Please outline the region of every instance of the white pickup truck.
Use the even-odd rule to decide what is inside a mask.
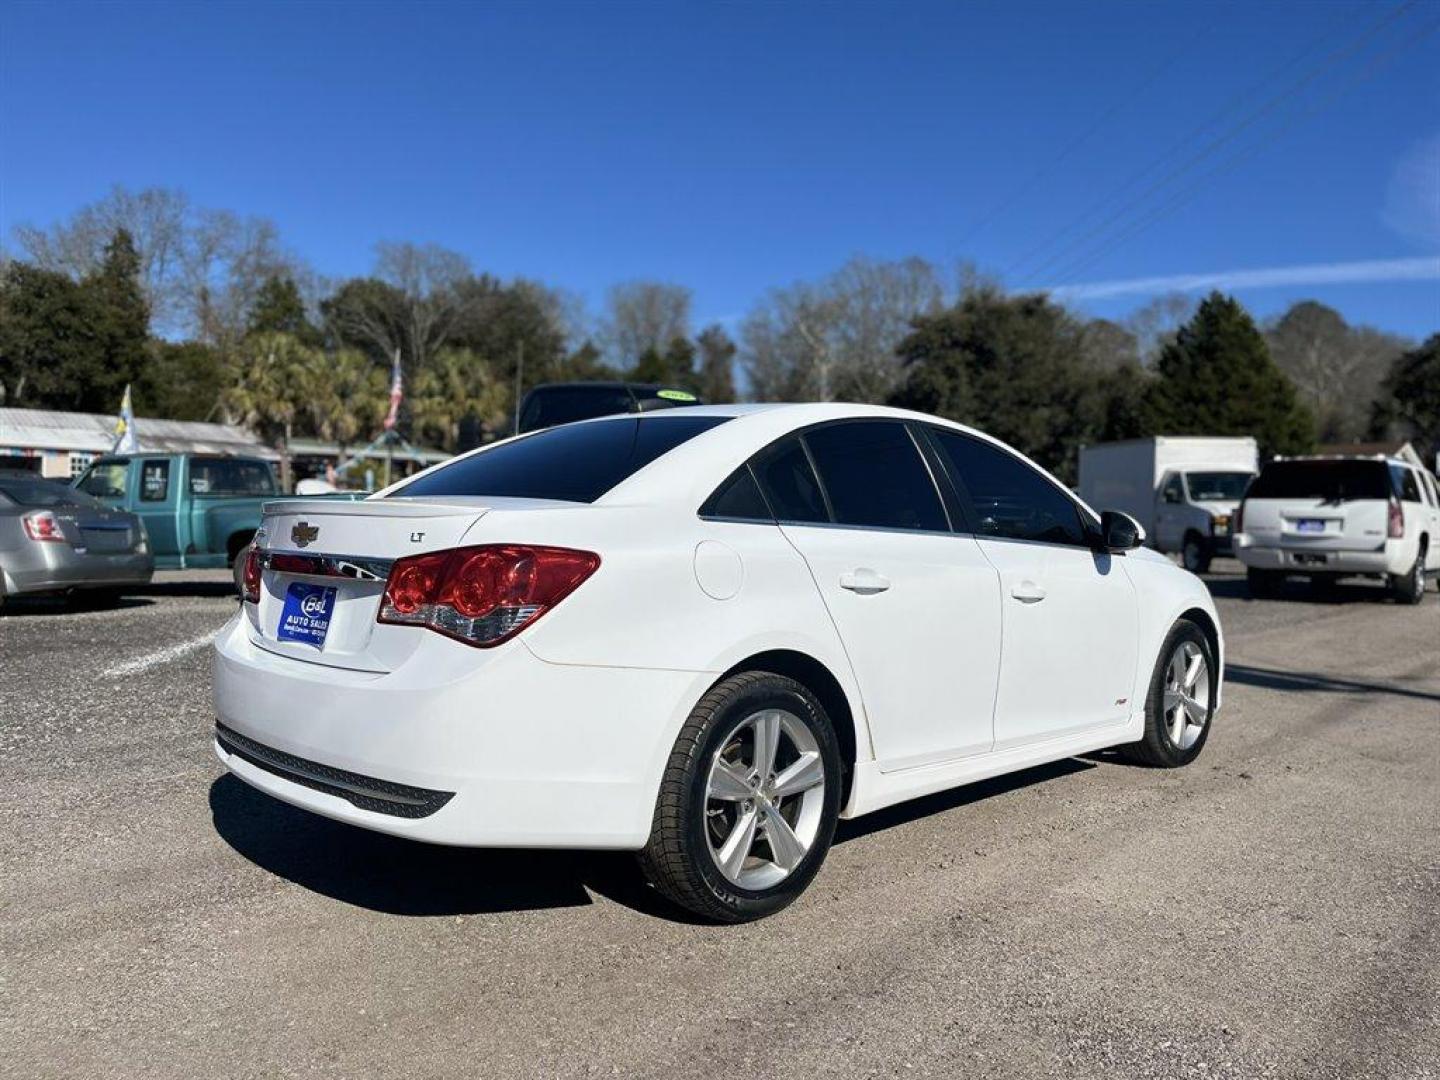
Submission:
[[[1268,463],[1248,491],[1236,527],[1236,556],[1246,565],[1251,592],[1259,597],[1272,594],[1287,574],[1303,574],[1321,588],[1346,575],[1386,578],[1394,596],[1404,603],[1419,603],[1425,593],[1426,577],[1440,571],[1440,488],[1430,472],[1398,458],[1282,458]]]
[[[1180,553],[1185,568],[1203,574],[1216,554],[1228,554],[1231,549],[1231,519],[1258,467],[1258,446],[1251,437],[1160,436],[1084,446],[1079,455],[1079,495],[1090,505],[1122,510],[1144,525],[1147,543],[1161,552]]]

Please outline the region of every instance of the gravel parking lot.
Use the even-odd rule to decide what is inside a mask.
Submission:
[[[225,573],[163,574],[150,591],[108,611],[22,603],[0,619],[0,836],[0,1075],[194,1077],[884,1076],[1435,1077],[1440,1067],[1440,601],[1400,608],[1367,585],[1252,603],[1232,562],[1211,578],[1229,641],[1228,701],[1204,756],[1188,770],[1165,772],[1078,758],[847,823],[818,881],[793,909],[761,924],[726,928],[692,924],[651,898],[625,856],[426,848],[333,824],[270,800],[227,777],[211,753],[208,638],[235,608]]]

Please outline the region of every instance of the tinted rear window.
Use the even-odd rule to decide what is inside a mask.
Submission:
[[[1246,497],[1250,499],[1312,499],[1326,501],[1342,501],[1358,499],[1388,499],[1391,493],[1388,473],[1384,463],[1377,461],[1286,461],[1267,464],[1248,490]]]
[[[40,478],[20,477],[0,477],[0,493],[7,497],[12,503],[23,506],[42,507],[77,506],[93,508],[104,506],[98,500],[83,492],[58,482]]]
[[[902,423],[868,421],[843,423],[813,429],[804,435],[838,523],[866,527],[948,531],[948,524],[940,498],[917,448]]]
[[[645,418],[608,420],[550,428],[494,447],[446,465],[404,486],[390,497],[479,496],[531,498],[589,503],[596,499],[651,462],[690,439],[726,421],[729,417],[669,415]]]
[[[767,500],[777,519],[783,522],[829,522],[830,516],[817,479],[798,437],[791,436],[755,461],[754,468]]]

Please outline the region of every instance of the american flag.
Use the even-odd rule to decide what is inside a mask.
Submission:
[[[397,349],[392,368],[392,380],[389,398],[389,409],[383,425],[386,430],[392,430],[396,425],[398,418],[398,411],[403,398],[403,383],[399,353]]]

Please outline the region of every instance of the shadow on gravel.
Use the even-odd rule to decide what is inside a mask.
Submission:
[[[23,617],[48,616],[52,617],[86,612],[115,611],[153,606],[154,600],[130,595],[118,598],[90,596],[80,592],[69,597],[59,596],[7,597],[0,611],[0,619]]]
[[[309,813],[260,793],[227,773],[211,785],[209,801],[216,831],[233,849],[259,867],[311,891],[370,910],[403,916],[450,916],[590,905],[592,892],[648,916],[703,926],[706,921],[670,904],[647,886],[631,854],[624,852],[468,849],[431,845],[375,833]],[[838,824],[837,844],[998,795],[1095,768],[1094,762],[1068,759],[927,797]]]
[[[1389,602],[1391,598],[1390,592],[1379,583],[1355,582],[1329,583],[1314,585],[1304,580],[1288,580],[1282,584],[1278,593],[1272,597],[1252,597],[1245,579],[1231,577],[1219,578],[1210,577],[1204,580],[1213,597],[1246,600],[1264,603],[1276,600],[1327,605],[1362,603]]]
[[[989,798],[1095,768],[1095,763],[1078,758],[1070,758],[941,792],[866,815],[855,820],[843,820],[839,823],[834,843],[839,844],[907,823],[911,821],[982,801]]]
[[[370,910],[403,916],[450,916],[578,906],[591,904],[590,891],[645,914],[676,921],[693,921],[649,889],[629,853],[470,849],[433,845],[384,835],[326,819],[273,799],[227,774],[212,783],[209,800],[216,831],[233,849],[259,867],[317,893]]]
[[[200,597],[213,598],[217,597],[238,599],[233,581],[228,576],[223,580],[153,581],[148,585],[127,591],[129,595],[158,597]]]
[[[1232,664],[1226,664],[1225,669],[1226,682],[1284,691],[1319,691],[1331,693],[1381,694],[1427,701],[1440,701],[1440,694],[1410,689],[1392,684],[1364,682],[1311,673],[1283,671]]]

